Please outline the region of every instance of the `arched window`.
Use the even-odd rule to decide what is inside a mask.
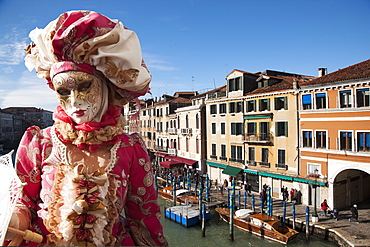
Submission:
[[[180,129],[180,116],[177,117],[178,125],[178,129]]]
[[[186,138],[186,152],[189,152],[189,140],[190,139]]]
[[[196,153],[199,153],[199,140],[200,139],[196,138]]]
[[[196,129],[199,129],[199,114],[197,114],[196,117]]]
[[[189,118],[187,114],[186,117],[186,128],[189,128]]]

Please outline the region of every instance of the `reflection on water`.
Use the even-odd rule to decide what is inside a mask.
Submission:
[[[264,239],[258,236],[256,236],[250,233],[244,232],[234,227],[234,241],[229,241],[229,225],[220,219],[217,213],[211,208],[211,218],[208,222],[207,220],[205,237],[202,237],[202,232],[201,225],[196,225],[186,228],[164,217],[164,212],[165,200],[159,197],[159,202],[161,206],[162,216],[161,221],[164,228],[165,235],[170,247],[180,246],[193,247],[216,246],[228,246],[239,247],[254,246],[258,247],[261,246],[265,247],[274,246],[284,246],[284,245],[273,241]],[[319,247],[317,246],[329,247],[336,246],[335,244],[325,240],[322,240],[314,236],[310,236],[310,242],[306,241],[304,233],[300,233],[296,239],[287,246],[291,247],[312,246]]]

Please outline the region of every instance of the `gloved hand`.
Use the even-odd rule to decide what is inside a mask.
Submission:
[[[9,227],[16,228],[14,229],[19,229],[19,218],[17,214],[15,213],[13,213],[11,217],[10,224],[9,222]],[[11,240],[13,239],[18,235],[14,233],[8,231],[5,237],[5,240]]]
[[[22,223],[18,214],[17,213],[13,213],[9,224],[9,227],[12,227],[16,229],[22,230],[26,230],[28,228],[27,226],[27,222],[26,224]],[[5,237],[5,240],[11,240],[11,242],[7,245],[10,246],[20,246],[23,240],[23,236],[13,233],[12,233],[8,231]]]

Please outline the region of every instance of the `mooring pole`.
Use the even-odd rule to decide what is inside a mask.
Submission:
[[[306,240],[308,241],[310,240],[309,231],[309,208],[307,205],[306,210]]]
[[[233,225],[234,217],[233,219],[234,211],[234,203],[235,185],[235,181],[233,176],[232,183],[232,192],[230,193],[229,200],[229,209],[230,213],[229,217],[230,217],[229,223],[230,233],[230,240],[233,241],[234,241],[234,230]]]
[[[244,209],[246,209],[247,205],[247,193],[245,190],[244,195]]]
[[[253,193],[252,196],[252,210],[255,211],[255,197]]]
[[[205,211],[206,213],[205,204],[202,204],[202,237],[205,237],[206,226]]]
[[[285,218],[286,220],[286,201],[283,201],[283,217],[282,217],[284,225],[286,223]]]
[[[295,203],[293,203],[292,206],[292,212],[293,224],[293,228],[295,231],[296,226],[295,217],[296,219],[295,210]]]

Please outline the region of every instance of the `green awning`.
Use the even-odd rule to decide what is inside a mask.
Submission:
[[[312,180],[308,180],[301,178],[293,178],[293,181],[301,182],[302,183],[313,184],[319,186],[326,187],[327,185],[328,184],[323,182]]]
[[[227,166],[222,172],[224,174],[225,174],[235,177],[239,172],[243,170],[243,169],[231,166]]]
[[[257,176],[257,171],[250,170],[245,169],[243,170],[245,173],[256,174]]]
[[[262,172],[258,172],[259,175],[267,177],[270,177],[283,180],[292,181],[293,181],[293,178],[292,177],[279,174],[267,173]]]
[[[206,165],[220,168],[226,168],[227,166],[227,165],[214,162],[207,161],[206,164]]]
[[[271,116],[244,116],[244,119],[248,120],[249,119],[260,119],[271,118]]]

